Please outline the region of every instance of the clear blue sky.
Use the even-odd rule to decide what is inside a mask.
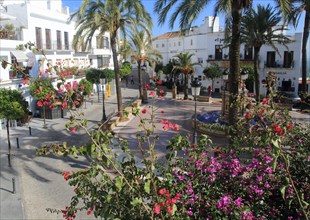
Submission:
[[[146,10],[150,13],[153,19],[153,36],[157,36],[167,32],[172,31],[169,27],[168,22],[167,20],[164,25],[160,26],[157,23],[158,18],[157,14],[153,11],[155,0],[142,0],[142,2],[145,6]],[[193,23],[193,26],[197,25],[198,26],[199,26],[203,23],[204,17],[213,15],[213,5],[215,1],[216,0],[212,0],[210,5],[202,11],[198,17]],[[63,6],[69,6],[70,8],[70,12],[72,12],[76,11],[79,7],[82,1],[83,0],[62,0],[63,4]],[[301,32],[303,27],[304,20],[304,16],[302,16],[298,27],[296,31],[292,29],[288,32]],[[269,0],[254,0],[254,5],[252,6],[256,8],[257,3],[258,4],[263,4],[265,5],[271,2],[273,2]],[[224,27],[224,19],[221,15],[220,18],[220,26]],[[179,25],[177,21],[174,25],[174,27],[173,31],[177,31]]]

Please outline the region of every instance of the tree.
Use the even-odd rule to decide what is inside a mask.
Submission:
[[[206,67],[203,71],[204,75],[208,78],[211,79],[212,83],[212,88],[214,88],[214,79],[222,76],[222,72],[218,65],[213,64],[210,66]]]
[[[231,20],[232,25],[231,38],[231,42],[229,47],[230,69],[229,79],[230,83],[229,91],[231,95],[229,101],[231,108],[229,108],[229,124],[236,124],[237,121],[238,105],[236,101],[238,94],[240,71],[240,29],[242,13],[242,9],[248,9],[252,4],[252,0],[243,0],[219,1],[219,0],[215,2],[214,16],[221,12],[225,13],[227,20]],[[179,26],[181,30],[185,30],[189,29],[192,23],[209,3],[212,1],[210,0],[197,0],[191,1],[185,0],[179,1],[175,1],[157,0],[155,4],[155,10],[159,15],[159,24],[163,24],[168,16],[170,10],[175,9],[170,18],[169,23],[171,28],[173,28],[174,23],[178,17],[180,21]],[[280,5],[282,10],[286,13],[288,13],[290,9],[290,1],[286,0],[277,0],[276,2]],[[179,4],[177,7],[173,7],[177,4]]]
[[[144,86],[142,73],[141,68],[142,64],[146,65],[146,62],[152,63],[153,62],[157,62],[158,58],[162,58],[160,52],[152,47],[152,43],[150,33],[146,30],[134,30],[131,34],[129,44],[131,48],[132,52],[132,57],[136,60],[138,65],[137,69],[138,71],[139,91],[139,95],[141,100],[143,100],[143,90]]]
[[[265,7],[259,4],[257,7],[257,12],[253,9],[247,11],[241,20],[241,42],[248,46],[254,48],[254,58],[253,62],[254,68],[254,76],[256,99],[259,103],[260,95],[259,67],[259,56],[260,50],[263,45],[270,45],[279,55],[279,51],[275,45],[275,43],[279,43],[285,45],[290,42],[289,38],[283,35],[282,31],[286,29],[282,27],[274,27],[278,25],[282,18],[279,11],[277,9],[273,9],[269,4]]]
[[[30,87],[30,94],[36,99],[38,107],[42,108],[43,116],[43,121],[44,123],[43,128],[47,128],[46,123],[46,108],[53,108],[55,103],[58,98],[56,91],[52,84],[50,79],[49,78],[39,77],[40,78],[36,78],[31,82]]]
[[[11,165],[11,146],[10,139],[9,124],[9,120],[16,120],[20,119],[28,113],[28,104],[25,100],[20,92],[16,90],[6,89],[0,88],[0,118],[8,120],[6,122],[7,131],[8,149],[8,163],[10,167]]]
[[[107,68],[103,70],[99,69],[91,68],[86,71],[86,79],[93,84],[96,84],[97,88],[98,100],[99,103],[99,89],[100,79],[107,79],[107,81],[111,81],[114,71]],[[102,105],[102,119],[101,121],[103,122],[107,120],[107,118],[105,110],[105,93],[106,92],[102,91],[103,104]]]
[[[175,56],[177,58],[175,62],[174,68],[177,70],[178,70],[183,74],[184,74],[185,79],[184,88],[184,100],[187,100],[188,98],[188,79],[189,81],[188,75],[194,73],[193,66],[197,65],[201,65],[200,63],[196,62],[197,63],[192,63],[191,59],[194,54],[189,54],[189,52],[186,53],[181,53]]]
[[[144,29],[152,29],[152,19],[140,1],[136,0],[104,0],[106,1],[98,0],[84,0],[81,5],[78,11],[72,14],[71,19],[76,19],[76,27],[77,31],[73,41],[73,45],[76,49],[80,47],[85,50],[87,47],[91,47],[91,41],[93,37],[98,35],[98,41],[101,41],[105,32],[109,32],[110,36],[110,42],[112,53],[115,75],[117,97],[118,109],[118,113],[121,119],[123,118],[123,111],[121,90],[120,83],[120,75],[118,59],[118,49],[117,45],[119,38],[121,32],[125,37],[128,30],[128,28],[139,26]]]
[[[287,23],[292,23],[296,28],[298,24],[300,17],[303,12],[305,13],[304,23],[304,27],[302,41],[302,90],[305,94],[307,91],[307,49],[309,46],[307,48],[308,39],[309,39],[310,27],[310,1],[308,0],[294,0],[293,2],[294,6],[289,15],[284,18],[289,22]]]
[[[128,77],[132,72],[132,67],[130,62],[126,61],[124,62],[123,62],[121,67],[120,70],[120,75],[122,79],[123,77],[126,81],[126,87],[128,84]]]

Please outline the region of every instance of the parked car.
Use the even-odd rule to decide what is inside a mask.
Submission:
[[[297,93],[292,92],[280,91],[282,92],[278,92],[277,96],[275,97],[275,101],[278,102],[285,104],[290,104],[294,107],[299,107],[301,102],[301,98],[299,97]]]

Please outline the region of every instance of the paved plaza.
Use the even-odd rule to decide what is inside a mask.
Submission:
[[[29,125],[15,127],[11,129],[11,140],[13,156],[12,159],[12,167],[8,167],[7,152],[6,130],[1,130],[0,149],[0,163],[1,167],[0,178],[0,219],[32,219],[62,219],[62,214],[53,214],[46,211],[46,208],[62,209],[70,203],[70,199],[73,194],[73,188],[68,185],[61,174],[64,171],[69,170],[80,169],[88,166],[89,162],[84,158],[81,157],[77,159],[70,157],[65,158],[54,156],[35,156],[35,150],[44,145],[54,143],[63,143],[65,140],[69,146],[82,144],[88,141],[85,131],[78,130],[75,134],[65,130],[65,124],[68,120],[68,114],[65,119],[59,119],[47,120],[47,129],[43,129],[43,120],[38,118],[33,118]],[[191,118],[194,110],[194,100],[180,100],[184,95],[180,95],[176,100],[172,99],[172,95],[169,91],[166,97],[161,100],[154,103],[156,121],[163,119],[168,120],[179,125],[181,134],[192,134]],[[113,131],[117,137],[128,140],[129,146],[138,159],[139,156],[136,135],[140,121],[138,117],[130,117],[129,121],[120,123]],[[96,94],[92,98],[93,102],[87,101],[86,106],[81,109],[85,112],[85,117],[89,122],[89,129],[96,129],[102,117],[102,101],[98,102]],[[156,123],[157,131],[161,138],[156,146],[156,152],[159,158],[165,154],[165,148],[170,138],[175,135],[175,131],[163,131],[161,124]],[[126,88],[122,87],[123,102],[129,103],[137,99],[138,93],[137,85],[130,85]],[[215,110],[220,110],[221,106],[219,102],[197,102],[197,112],[200,113]],[[106,110],[108,116],[116,112],[117,105],[115,95],[106,99]],[[309,123],[310,119],[308,115],[302,115],[298,113],[293,113],[295,118],[301,121]],[[212,139],[216,145],[226,144],[226,140],[219,138]],[[149,98],[149,102],[141,107],[149,111],[153,101]],[[77,216],[77,219],[89,219],[93,218],[84,214]],[[12,181],[13,177],[15,181],[15,193],[13,193],[13,186]],[[19,148],[17,148],[17,137],[19,141]],[[31,127],[31,136],[28,128]]]

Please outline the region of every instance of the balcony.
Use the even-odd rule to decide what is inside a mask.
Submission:
[[[214,64],[220,66],[218,67],[226,68],[230,68],[230,60],[228,59],[217,60],[215,59],[209,59],[206,61],[210,64]],[[246,65],[251,65],[253,64],[253,60],[248,60],[240,59],[240,62],[241,66]]]
[[[288,68],[294,68],[294,61],[290,62],[292,63],[286,63],[274,62],[266,63],[265,61],[264,67],[267,68],[275,68],[279,69],[283,68],[287,69]]]

